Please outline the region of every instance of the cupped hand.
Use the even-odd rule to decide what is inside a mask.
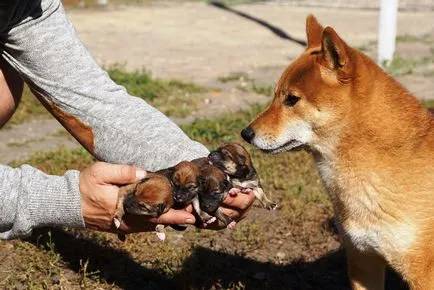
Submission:
[[[252,205],[255,200],[255,196],[252,190],[236,190],[234,191],[230,191],[228,195],[225,199],[220,207],[221,211],[225,214],[229,216],[233,221],[238,222],[245,218],[247,216],[248,212]],[[208,229],[218,230],[226,228],[226,225],[221,222],[222,221],[216,221],[206,226],[205,228]]]
[[[115,209],[119,190],[119,186],[136,182],[144,178],[147,173],[143,170],[132,166],[112,164],[102,162],[98,162],[83,170],[80,174],[80,181],[79,185],[81,194],[81,201],[83,217],[85,222],[86,228],[101,231],[120,233],[129,233],[147,231],[154,231],[156,224],[195,224],[195,217],[189,211],[172,209],[157,218],[152,218],[144,216],[138,216],[126,214],[119,229],[115,228],[113,222],[113,216]]]

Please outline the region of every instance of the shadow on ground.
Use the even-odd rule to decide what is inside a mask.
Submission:
[[[209,4],[215,7],[240,16],[247,19],[257,23],[263,26],[279,37],[286,40],[294,42],[302,46],[306,46],[306,42],[302,40],[294,38],[288,34],[283,30],[263,20],[232,8],[218,1],[209,1]]]
[[[198,247],[194,248],[189,258],[184,262],[180,271],[173,276],[169,277],[156,269],[151,269],[138,263],[126,252],[99,244],[92,240],[57,229],[42,229],[35,232],[30,241],[35,244],[45,245],[49,238],[56,246],[56,251],[70,268],[79,274],[83,261],[88,261],[87,271],[98,273],[98,279],[102,279],[123,289],[239,289],[269,289],[350,289],[346,273],[345,252],[341,250],[331,252],[314,261],[294,261],[290,264],[282,265],[257,261],[244,257],[211,250],[204,247]],[[385,289],[409,289],[396,274],[389,271],[386,278],[387,284]],[[47,235],[48,231],[51,231],[51,238]]]

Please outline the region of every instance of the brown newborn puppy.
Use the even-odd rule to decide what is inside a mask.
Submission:
[[[216,218],[226,226],[234,225],[235,224],[230,217],[223,213],[219,208],[221,204],[226,197],[229,191],[233,187],[227,176],[223,171],[213,166],[209,163],[208,158],[202,158],[191,161],[198,165],[203,180],[201,189],[198,193],[198,197],[193,200],[193,207],[198,214],[204,226],[214,221]]]
[[[250,156],[244,147],[235,143],[229,143],[221,146],[210,153],[208,158],[214,166],[224,171],[229,177],[234,187],[238,189],[233,192],[245,191],[251,189],[254,193],[256,198],[260,201],[264,208],[270,209],[277,209],[277,204],[273,202],[266,196],[260,183],[260,180],[254,167]]]
[[[201,188],[201,182],[202,178],[200,174],[199,168],[194,163],[187,161],[183,161],[175,166],[158,172],[165,174],[170,180],[172,184],[174,205],[173,208],[176,209],[182,209],[189,204],[192,203],[193,199],[196,198]],[[186,229],[186,226],[178,225],[171,225],[171,227],[179,231],[182,231]]]
[[[137,215],[143,215],[152,217],[156,217],[168,211],[173,206],[172,185],[166,176],[160,174],[148,172],[146,177],[139,182],[124,186],[121,187],[119,193],[113,220],[115,227],[119,229],[123,217],[125,213]],[[119,238],[124,240],[125,236],[121,234]]]
[[[201,186],[201,175],[198,167],[194,163],[187,161],[183,161],[171,168],[164,170],[158,172],[163,173],[171,180],[173,192],[174,207],[180,209],[191,203],[193,199],[197,196]]]

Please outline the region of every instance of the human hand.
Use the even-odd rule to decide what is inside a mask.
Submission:
[[[121,226],[117,230],[113,225],[113,218],[119,191],[119,186],[136,182],[144,178],[147,173],[143,170],[132,166],[111,164],[102,162],[98,162],[81,171],[79,184],[81,195],[81,201],[83,217],[87,228],[95,230],[120,233],[128,233],[146,231],[153,231],[157,224],[195,224],[195,218],[189,211],[171,209],[164,214],[156,218],[126,214],[123,219]]]
[[[225,214],[230,217],[233,221],[238,222],[246,217],[251,206],[255,200],[255,195],[251,189],[235,190],[230,189],[228,196],[225,199],[219,209]],[[222,222],[216,219],[216,221],[206,226],[205,228],[208,229],[218,230],[226,228],[226,225]],[[229,228],[233,228],[233,224],[232,226]]]

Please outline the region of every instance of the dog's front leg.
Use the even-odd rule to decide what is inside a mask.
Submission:
[[[362,253],[353,248],[354,247],[350,245],[346,246],[346,250],[348,267],[348,274],[350,281],[351,286],[353,290],[384,290],[385,265],[386,265],[383,259],[376,254],[366,253]]]

